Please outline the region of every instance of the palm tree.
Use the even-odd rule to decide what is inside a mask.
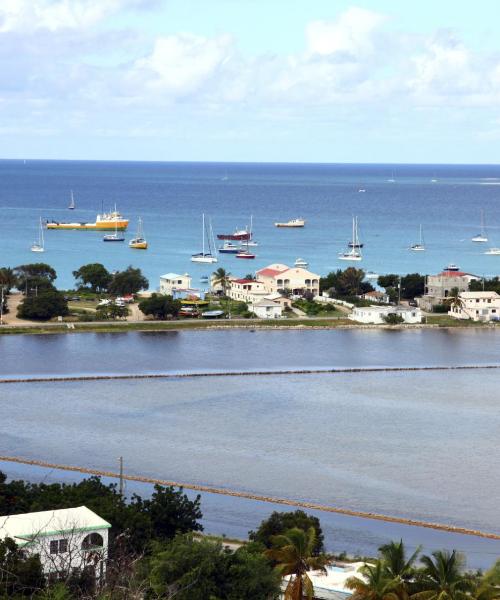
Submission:
[[[470,593],[474,588],[474,581],[472,577],[462,572],[463,562],[461,556],[454,551],[451,553],[447,551],[434,551],[431,556],[424,555],[421,560],[424,566],[420,583],[421,590],[411,596],[411,600],[465,600],[470,598]]]
[[[389,576],[388,572],[385,568],[383,561],[377,560],[375,564],[366,564],[358,570],[364,578],[352,577],[347,580],[345,585],[349,589],[353,590],[353,600],[400,600],[397,592],[398,582]]]
[[[292,528],[281,535],[271,536],[273,547],[264,551],[266,556],[277,563],[275,569],[282,577],[290,576],[288,584],[285,591],[284,600],[302,600],[304,597],[311,600],[314,594],[313,584],[307,573],[310,569],[326,573],[326,565],[330,562],[330,557],[324,554],[314,556],[313,553],[316,542],[316,533],[313,526],[305,530],[298,528]]]
[[[228,273],[224,268],[220,267],[213,273],[213,277],[212,279],[213,285],[221,285],[224,295],[226,295],[227,289],[230,285],[230,281],[231,273]]]
[[[450,290],[450,296],[447,297],[444,302],[449,305],[451,310],[455,309],[460,310],[465,306],[464,302],[460,296],[459,288],[455,287]]]
[[[409,558],[407,558],[404,544],[401,539],[399,543],[393,541],[380,547],[379,551],[385,575],[395,583],[398,595],[401,600],[408,598],[408,587],[412,582],[414,575],[414,564],[420,551],[420,545]]]

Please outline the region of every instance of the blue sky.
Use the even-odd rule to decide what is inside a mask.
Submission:
[[[496,0],[478,0],[474,3],[388,0],[350,2],[343,0],[4,0],[0,4],[0,156],[4,158],[342,162],[496,162],[500,149],[500,39]]]

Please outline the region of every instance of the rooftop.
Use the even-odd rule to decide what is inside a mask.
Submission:
[[[483,298],[496,299],[500,298],[496,291],[476,291],[474,292],[461,292],[460,295],[463,299],[479,299]]]
[[[186,274],[187,275],[181,275],[174,273],[171,272],[160,276],[161,279],[177,279],[183,277],[190,277]]]
[[[85,531],[109,528],[110,524],[85,506],[75,508],[61,509],[5,516],[0,516],[0,540],[9,537],[15,540],[20,546],[39,536],[44,536],[67,532]]]
[[[233,279],[232,282],[234,283],[243,284],[247,284],[256,283],[256,281],[251,279]]]

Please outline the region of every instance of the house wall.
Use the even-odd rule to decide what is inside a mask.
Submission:
[[[179,276],[174,279],[166,279],[160,276],[160,293],[168,295],[173,295],[173,289],[187,289],[191,288],[192,281],[192,277]]]
[[[33,555],[39,555],[42,568],[45,574],[70,571],[74,569],[81,569],[95,564],[95,573],[98,578],[104,574],[108,550],[108,529],[93,529],[86,531],[79,531],[69,530],[62,533],[50,535],[41,535],[34,541],[23,547],[25,553]],[[94,547],[90,550],[82,548],[83,541],[91,534],[99,534],[103,541],[102,547]]]

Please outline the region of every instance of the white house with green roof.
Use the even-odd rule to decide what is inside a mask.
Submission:
[[[89,571],[97,578],[103,577],[108,553],[108,530],[112,525],[84,506],[73,508],[53,510],[5,516],[0,516],[0,540],[11,538],[28,554],[39,555],[43,570],[46,575],[60,576],[75,571]]]

